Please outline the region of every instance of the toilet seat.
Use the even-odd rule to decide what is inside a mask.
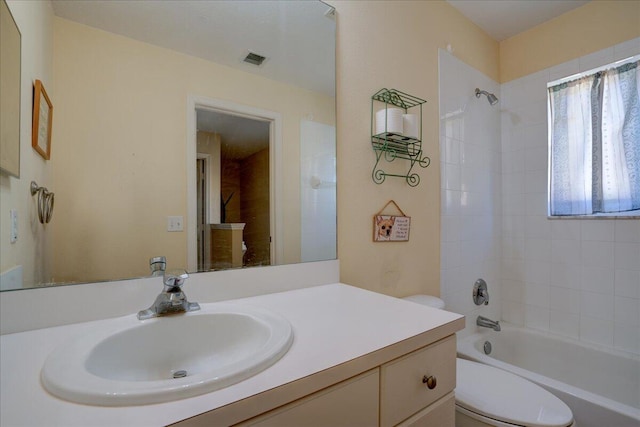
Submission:
[[[557,397],[535,384],[516,375],[494,367],[458,358],[457,363],[457,382],[455,393],[457,409],[469,416],[474,414],[502,423],[497,425],[511,425],[531,427],[567,427],[573,425],[573,416],[569,407]]]
[[[478,427],[478,420],[481,426],[485,427],[489,426],[494,427],[523,427],[521,426],[504,422],[475,413],[464,408],[456,404],[455,406],[456,414],[456,427]]]

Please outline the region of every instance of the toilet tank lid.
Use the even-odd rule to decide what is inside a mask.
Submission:
[[[573,424],[573,415],[569,407],[561,400],[553,394],[534,383],[512,373],[487,365],[463,359],[457,358],[457,382],[455,391],[456,405],[478,414],[511,424],[532,427],[565,427]]]
[[[444,309],[445,305],[444,301],[438,297],[427,295],[417,294],[419,295],[415,295],[404,297],[403,299],[407,300],[424,305],[440,309]]]

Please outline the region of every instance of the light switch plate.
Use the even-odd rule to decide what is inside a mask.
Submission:
[[[168,219],[167,224],[167,231],[172,232],[179,232],[183,231],[183,216],[168,216],[167,219]]]

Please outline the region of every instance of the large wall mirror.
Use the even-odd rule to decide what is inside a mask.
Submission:
[[[51,222],[41,225],[34,217],[35,199],[20,219],[27,224],[14,244],[1,228],[3,288],[22,288],[125,279],[150,276],[152,257],[166,257],[166,269],[184,268],[191,272],[276,265],[336,258],[335,85],[335,20],[332,7],[320,1],[140,1],[54,0],[50,2],[52,76],[44,82],[55,109],[50,160],[37,159],[47,171],[45,182],[37,182],[56,195]],[[3,176],[2,200],[12,200],[17,178]],[[19,180],[32,180],[26,171]]]

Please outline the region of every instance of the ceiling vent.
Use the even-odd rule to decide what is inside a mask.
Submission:
[[[252,52],[249,52],[246,56],[243,61],[254,65],[259,66],[267,59],[263,56]]]

